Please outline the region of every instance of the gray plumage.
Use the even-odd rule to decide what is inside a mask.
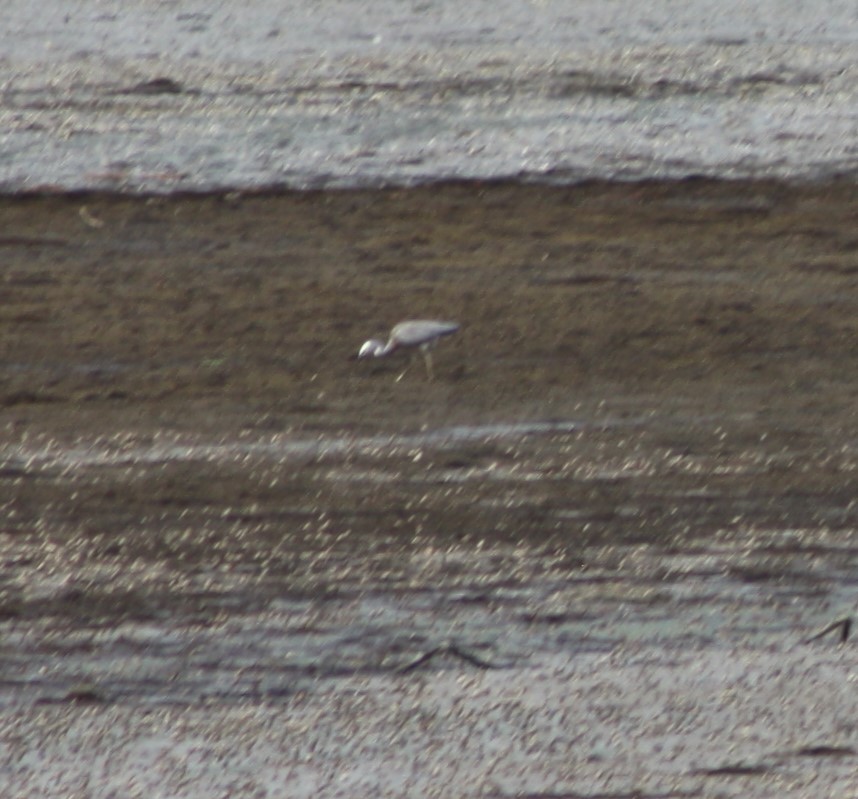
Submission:
[[[460,325],[454,322],[430,320],[408,320],[394,326],[386,343],[376,339],[370,339],[363,344],[359,350],[358,357],[363,358],[371,356],[382,357],[402,348],[418,348],[423,355],[429,378],[433,378],[432,362],[429,350],[441,338],[452,334],[459,330]]]

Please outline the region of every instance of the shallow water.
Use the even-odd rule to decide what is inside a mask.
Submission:
[[[55,467],[80,468],[205,460],[227,462],[247,457],[281,460],[311,457],[318,459],[353,454],[397,456],[410,453],[416,457],[422,448],[450,449],[467,442],[487,442],[541,434],[571,432],[580,427],[580,423],[572,421],[546,421],[502,424],[462,425],[417,433],[364,436],[348,435],[338,436],[322,435],[311,439],[278,434],[274,436],[222,443],[195,442],[173,437],[164,441],[135,441],[134,435],[120,434],[114,440],[82,442],[68,447],[49,442],[44,447],[33,447],[30,443],[0,451],[5,467],[50,468]],[[601,424],[630,424],[626,420]]]
[[[283,4],[269,0],[213,5],[192,0],[131,3],[115,9],[96,2],[45,2],[35,17],[28,2],[15,0],[4,7],[0,109],[0,186],[5,190],[104,188],[164,192],[180,189],[358,186],[458,178],[510,178],[563,182],[594,178],[673,178],[689,176],[812,178],[854,172],[858,142],[856,61],[858,24],[850,4],[836,0],[810,4],[710,2],[628,4],[545,0],[459,4],[441,0],[410,4],[388,0]]]
[[[175,703],[265,701],[317,689],[320,680],[427,669],[528,668],[549,656],[609,653],[628,646],[662,661],[678,651],[714,652],[740,645],[750,650],[795,647],[819,627],[851,613],[858,602],[858,540],[840,494],[812,495],[801,513],[793,507],[772,508],[772,495],[760,479],[814,455],[767,446],[766,439],[727,454],[648,450],[645,437],[660,423],[649,414],[629,419],[456,427],[399,436],[294,438],[143,444],[126,435],[121,442],[26,443],[3,451],[3,474],[55,484],[58,497],[95,492],[103,499],[82,529],[69,528],[57,549],[62,504],[47,503],[35,527],[55,530],[35,548],[26,530],[3,538],[5,612],[0,703],[8,707],[37,702]],[[275,504],[224,505],[213,495],[179,507],[157,497],[189,468],[201,480],[241,479],[275,488]],[[671,418],[671,428],[754,425],[753,419]],[[115,492],[129,505],[131,529],[103,501]],[[477,518],[493,535],[454,528]],[[836,465],[846,476],[857,467],[847,450]],[[134,514],[135,488],[145,499],[148,517]],[[293,483],[301,504],[293,506],[279,488]],[[780,512],[798,526],[777,526]],[[421,522],[407,516],[419,507]]]

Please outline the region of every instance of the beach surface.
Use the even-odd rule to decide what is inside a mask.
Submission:
[[[811,642],[814,633],[853,614],[858,600],[858,291],[857,189],[853,184],[690,181],[587,184],[566,188],[495,183],[443,183],[408,189],[130,196],[96,193],[18,195],[0,198],[0,779],[4,796],[772,796],[845,795],[853,788],[858,746],[855,647],[842,626]],[[406,355],[358,361],[359,344],[407,318],[453,319],[463,327],[434,351],[435,380]]]

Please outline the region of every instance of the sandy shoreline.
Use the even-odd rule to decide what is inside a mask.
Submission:
[[[1,197],[0,526],[0,658],[6,683],[0,690],[0,781],[9,796],[112,795],[159,789],[173,796],[247,795],[787,795],[847,791],[855,761],[853,641],[800,645],[814,630],[854,609],[858,455],[858,308],[854,185],[690,182],[564,187],[452,183],[406,190],[158,197],[79,195]],[[353,357],[362,341],[406,317],[453,318],[464,326],[437,350],[434,383],[405,359],[359,362]],[[504,666],[487,670],[449,656],[405,676],[395,668],[450,639]]]

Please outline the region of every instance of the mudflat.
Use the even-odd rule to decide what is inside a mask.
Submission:
[[[275,429],[315,428],[410,429],[425,423],[568,416],[580,402],[652,394],[654,403],[685,397],[722,402],[758,389],[768,402],[818,403],[830,410],[851,400],[855,374],[855,188],[850,184],[791,187],[777,184],[688,182],[670,184],[588,185],[572,188],[502,185],[445,185],[403,190],[135,198],[99,195],[5,197],[0,202],[4,267],[2,298],[4,362],[0,395],[7,423],[78,432],[123,428],[131,416],[143,427],[227,431],[262,425]],[[360,342],[403,319],[427,317],[461,321],[462,333],[443,347],[437,383],[429,385],[415,372],[392,385],[404,362],[354,363]]]
[[[143,784],[142,740],[154,741],[148,707],[168,708],[158,728],[166,749],[183,740],[174,707],[194,716],[195,735],[226,744],[241,719],[274,747],[241,784],[301,772],[303,791],[398,791],[407,783],[387,775],[471,723],[413,693],[414,680],[495,679],[457,702],[521,703],[536,668],[591,698],[625,685],[616,702],[653,707],[647,724],[601,715],[602,743],[512,713],[472,733],[508,742],[507,772],[466,747],[441,753],[463,762],[413,779],[418,792],[454,785],[457,796],[511,795],[515,792],[708,790],[762,797],[790,775],[797,794],[816,779],[846,780],[858,745],[836,685],[848,678],[850,642],[823,641],[803,649],[789,691],[816,677],[825,658],[826,695],[811,698],[817,718],[795,696],[765,695],[785,705],[780,724],[765,723],[765,705],[753,705],[740,736],[735,720],[675,675],[733,673],[732,691],[762,701],[749,674],[782,674],[780,653],[850,610],[855,587],[858,450],[858,188],[848,183],[688,182],[579,185],[446,184],[407,189],[139,197],[99,194],[0,197],[0,524],[0,602],[7,775],[23,797],[50,771],[56,791],[81,790],[86,776],[55,724],[70,724],[91,758],[101,757],[108,729],[124,729],[120,757],[94,786]],[[434,351],[435,380],[406,354],[357,361],[360,343],[409,318],[451,319],[463,327]],[[659,689],[715,730],[717,743],[665,741]],[[304,714],[316,754],[301,757],[271,743],[272,719]],[[236,787],[202,768],[199,782],[181,783],[178,760],[160,775],[178,796]],[[379,737],[398,723],[411,748],[361,749],[347,729],[368,723]],[[525,733],[556,755],[540,764],[515,747]],[[344,710],[336,691],[357,681],[366,700]],[[423,707],[425,724],[393,714],[405,697]],[[756,723],[762,729],[752,756],[735,750]],[[563,703],[554,687],[528,705]],[[323,738],[332,723],[343,739]]]

